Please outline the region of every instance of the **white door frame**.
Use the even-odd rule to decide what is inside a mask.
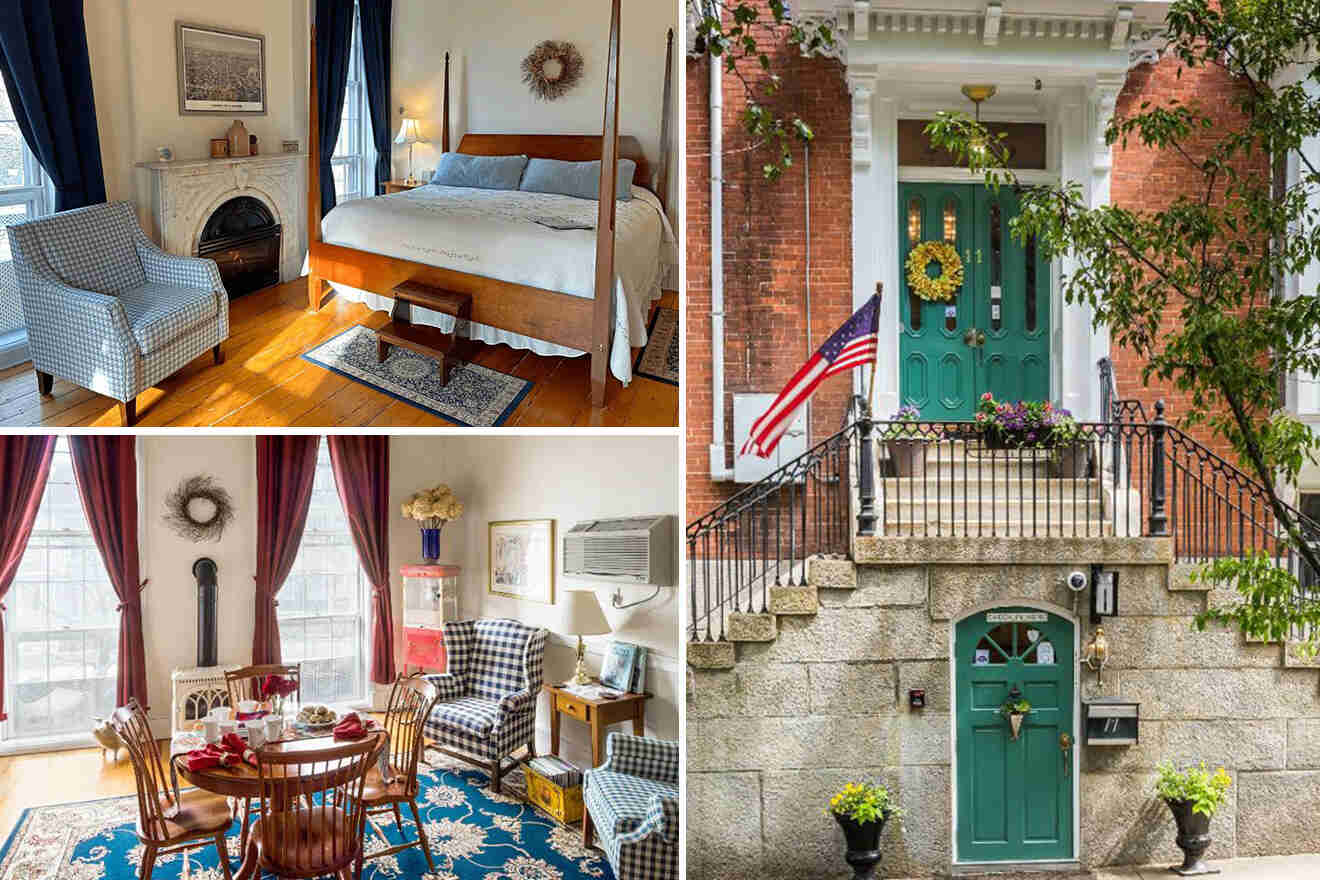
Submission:
[[[949,661],[950,725],[950,805],[952,820],[950,828],[952,861],[953,866],[980,864],[1014,864],[1010,863],[985,863],[960,861],[958,851],[957,699],[957,676],[956,633],[959,624],[974,615],[999,608],[1012,607],[1026,607],[1044,611],[1066,620],[1072,625],[1074,638],[1072,667],[1073,675],[1073,747],[1071,751],[1069,771],[1072,779],[1072,862],[1078,861],[1080,850],[1080,799],[1081,697],[1080,648],[1081,625],[1080,618],[1068,609],[1043,600],[1015,599],[1002,599],[976,604],[950,622],[948,652]],[[1061,863],[1060,860],[1030,861],[1034,864]]]

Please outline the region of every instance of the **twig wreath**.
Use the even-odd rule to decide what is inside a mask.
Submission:
[[[212,476],[196,475],[185,479],[166,496],[164,520],[181,537],[197,542],[205,540],[218,541],[227,525],[232,521],[235,515],[233,500],[228,492],[216,484]]]
[[[942,241],[925,241],[913,248],[906,261],[907,279],[912,291],[922,299],[935,302],[951,300],[964,281],[964,266],[956,250],[950,243]],[[927,268],[932,261],[940,266],[940,274],[933,278],[928,275]]]
[[[583,57],[574,44],[565,41],[547,40],[537,44],[522,62],[521,66],[524,82],[538,99],[550,101],[560,98],[577,85],[581,79],[584,67]]]

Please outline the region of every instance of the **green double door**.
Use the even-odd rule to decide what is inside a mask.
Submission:
[[[1043,400],[1049,397],[1050,278],[1048,264],[1033,240],[1020,244],[1009,232],[1009,221],[1019,213],[1019,199],[1011,187],[1000,188],[998,194],[979,184],[904,184],[900,185],[900,385],[901,402],[918,407],[925,419],[971,419],[980,396],[988,390],[1001,400]],[[924,240],[952,243],[963,260],[965,277],[961,288],[950,302],[930,302],[915,295],[908,284],[906,264],[909,252]],[[928,265],[926,274],[934,276],[939,267]]]
[[[955,633],[957,856],[960,863],[1066,860],[1073,859],[1073,775],[1077,772],[1074,720],[1074,626],[1062,617],[1032,608],[1006,607],[976,614],[958,623]],[[1016,737],[1000,709],[1015,690],[1032,705]]]

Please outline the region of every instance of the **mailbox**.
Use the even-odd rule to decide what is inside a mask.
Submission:
[[[1085,744],[1089,746],[1129,746],[1137,744],[1139,740],[1139,703],[1122,701],[1114,699],[1101,699],[1085,704],[1086,713],[1085,724]]]

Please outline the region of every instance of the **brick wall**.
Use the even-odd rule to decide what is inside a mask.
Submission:
[[[761,167],[770,154],[763,150],[748,150],[749,139],[739,124],[747,97],[741,82],[729,75],[724,80],[724,234],[726,427],[732,431],[732,392],[777,392],[808,355],[851,314],[851,215],[850,102],[840,63],[822,59],[802,59],[797,51],[781,47],[774,54],[773,69],[781,74],[786,85],[774,103],[785,113],[797,112],[810,121],[817,136],[810,149],[811,229],[811,333],[806,330],[806,232],[803,148],[795,146],[793,167],[776,182],[764,181]],[[714,484],[709,478],[708,446],[712,442],[711,387],[709,120],[709,62],[687,61],[687,352],[688,514],[691,519],[723,501],[738,488],[732,483]],[[830,379],[813,402],[811,439],[813,443],[839,429],[851,386],[845,377]],[[748,78],[760,77],[759,71],[747,67]]]

